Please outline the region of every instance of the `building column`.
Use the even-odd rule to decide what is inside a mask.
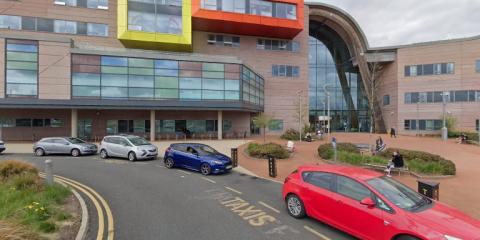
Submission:
[[[71,109],[71,137],[78,137],[78,113],[77,109]]]
[[[155,130],[156,123],[155,125],[156,117],[156,111],[154,110],[150,110],[150,141],[155,141],[155,137],[156,129]]]
[[[223,136],[223,111],[218,111],[217,126],[218,140],[222,140]]]

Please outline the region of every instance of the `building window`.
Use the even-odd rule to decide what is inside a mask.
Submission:
[[[6,44],[6,96],[24,96],[35,97],[37,96],[38,82],[38,41],[19,40],[7,39]]]
[[[480,119],[477,119],[476,122],[476,131],[480,131]]]
[[[427,131],[437,131],[441,130],[442,126],[442,120],[425,120],[424,119],[420,120],[404,120],[404,129],[408,131],[409,130],[417,130],[417,121],[418,121],[418,130]]]
[[[434,92],[409,92],[405,93],[405,99],[404,104],[426,103],[443,103],[443,92],[436,91]],[[480,91],[476,90],[458,90],[456,91],[450,91],[447,97],[447,101],[452,103],[469,102],[480,102]]]
[[[299,42],[293,41],[284,40],[264,39],[257,39],[257,49],[266,50],[277,50],[282,51],[299,52],[300,47]]]
[[[65,122],[61,119],[32,119],[28,118],[10,119],[1,119],[0,117],[0,127],[52,127],[56,128],[59,127],[63,127]]]
[[[388,95],[384,95],[383,98],[383,106],[391,105],[390,104],[390,96]]]
[[[405,120],[404,123],[404,129],[407,130],[416,130],[417,128],[417,120]]]
[[[273,65],[272,68],[272,76],[277,77],[299,77],[299,68],[298,66],[280,65]]]
[[[0,28],[5,28],[9,29],[22,30],[44,32],[48,32],[66,34],[71,34],[92,36],[107,37],[108,35],[108,25],[106,24],[81,22],[49,19],[43,18],[27,17],[0,15]],[[13,24],[12,26],[12,19],[18,19],[20,25]]]
[[[244,14],[246,13],[254,15],[273,17],[293,20],[297,19],[297,8],[295,4],[282,3],[278,2],[274,2],[262,0],[248,0],[250,1],[242,0],[201,0],[201,8],[204,9],[209,10],[239,13]]]
[[[235,47],[239,47],[240,45],[240,37],[235,36],[223,35],[218,35],[208,34],[208,38],[207,42],[209,45],[226,46]]]
[[[283,131],[283,120],[275,119],[274,120],[273,119],[268,127],[270,131]]]
[[[105,10],[108,9],[108,0],[54,0],[54,4],[56,5],[67,6],[82,7],[96,9],[101,9]]]
[[[455,72],[455,64],[453,63],[438,63],[436,64],[431,64],[415,65],[405,66],[405,69],[404,74],[406,77],[415,76],[427,76],[431,75],[450,74],[454,74]]]
[[[475,63],[476,68],[476,72],[479,73],[480,73],[480,60],[476,60],[476,65]]]
[[[152,59],[72,54],[72,98],[117,99],[195,100],[214,100],[237,101],[243,100],[254,104],[263,104],[263,78],[239,64],[231,64]]]
[[[152,32],[178,34],[182,33],[182,0],[158,0],[140,1],[128,0],[128,29],[133,31]]]

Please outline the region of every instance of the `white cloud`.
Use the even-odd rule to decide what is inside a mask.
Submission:
[[[308,0],[311,2],[320,2],[329,4],[340,8],[352,15],[359,24],[367,36],[370,46],[374,47],[400,45],[413,43],[466,37],[480,35],[480,0],[404,0],[400,1],[392,0]]]

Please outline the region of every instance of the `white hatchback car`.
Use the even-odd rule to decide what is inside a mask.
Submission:
[[[126,158],[130,161],[140,160],[147,159],[156,159],[158,155],[158,148],[147,141],[143,138],[137,136],[129,135],[115,135],[111,136],[105,136],[102,141],[100,145],[100,154],[101,158],[105,159],[109,157],[115,157]]]

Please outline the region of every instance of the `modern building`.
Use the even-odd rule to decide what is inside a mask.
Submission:
[[[52,135],[74,136],[96,140],[108,134],[131,133],[157,140],[182,138],[186,135],[193,138],[239,138],[258,133],[252,124],[252,118],[262,111],[274,118],[267,134],[279,134],[308,122],[321,127],[330,111],[332,131],[369,131],[372,120],[378,132],[393,127],[406,134],[436,133],[444,104],[439,100],[449,92],[445,113],[458,117],[460,129],[474,131],[480,110],[480,85],[477,80],[480,70],[480,38],[463,39],[385,48],[370,48],[367,39],[354,19],[344,11],[329,5],[291,0],[21,0],[0,2],[0,137],[6,140],[33,140]]]

